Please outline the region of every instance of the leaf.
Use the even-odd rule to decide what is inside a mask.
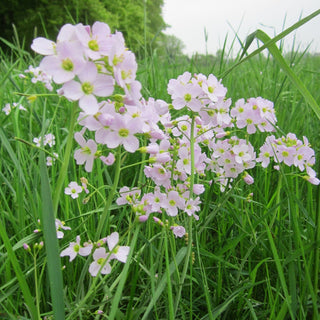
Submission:
[[[283,38],[287,35],[315,17],[320,14],[320,9],[315,11],[311,14],[303,19],[302,19],[273,38],[272,39],[265,33],[261,30],[257,30],[253,33],[248,36],[246,43],[239,61],[219,77],[223,78],[226,76],[235,68],[244,62],[248,60],[262,51],[267,48],[284,72],[300,92],[312,109],[320,121],[320,108],[318,104],[299,78],[297,76],[290,68],[281,54],[275,43]],[[242,59],[251,44],[256,37],[265,44],[247,56],[246,58]]]
[[[33,301],[33,297],[32,296],[28,285],[26,281],[25,276],[21,269],[17,258],[14,252],[12,247],[8,236],[4,226],[1,222],[0,224],[0,235],[3,241],[5,247],[7,251],[8,257],[12,265],[13,269],[15,273],[21,289],[24,298],[32,319],[34,319],[34,320],[38,319],[38,315],[36,307]]]
[[[146,310],[142,319],[142,320],[149,319],[148,316],[154,305],[159,298],[164,289],[165,289],[167,280],[167,274],[164,274],[160,281],[158,286]],[[171,262],[169,268],[170,272],[170,275],[175,271],[177,267],[183,260],[187,252],[187,247],[182,247],[178,252],[174,260],[176,260]]]
[[[47,263],[53,310],[54,319],[64,320],[65,316],[64,309],[62,272],[57,235],[56,236],[55,217],[52,199],[45,159],[45,153],[41,151],[40,158],[41,193],[42,202],[41,217],[41,222],[45,241],[45,245],[47,256]]]

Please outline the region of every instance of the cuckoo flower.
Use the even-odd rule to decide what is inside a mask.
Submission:
[[[92,171],[93,163],[97,149],[97,145],[95,141],[91,139],[90,138],[87,142],[84,138],[82,132],[76,132],[74,136],[75,139],[81,147],[81,148],[76,150],[74,156],[78,165],[81,165],[85,163],[85,169],[88,173]]]
[[[114,86],[114,82],[112,77],[104,74],[99,74],[96,65],[92,62],[87,62],[86,65],[78,76],[80,80],[80,83],[74,80],[65,83],[62,88],[65,97],[69,99],[74,101],[79,100],[79,106],[86,114],[90,115],[94,114],[98,112],[99,108],[98,102],[96,96],[101,97],[107,97],[113,93]]]
[[[82,46],[77,42],[61,42],[56,45],[56,54],[44,57],[39,66],[46,74],[50,75],[55,83],[60,84],[67,82],[71,80],[82,71],[86,64],[83,55],[78,54],[82,52]]]
[[[100,268],[101,270],[101,274],[110,274],[111,272],[111,266],[109,263],[110,259],[109,258],[110,254],[107,253],[105,248],[103,247],[99,247],[101,248],[98,248],[94,251],[93,256],[94,261],[90,264],[89,269],[89,273],[94,277],[98,275]]]
[[[92,25],[92,29],[90,26],[86,26],[79,24],[75,26],[75,31],[77,36],[83,47],[84,52],[86,56],[93,60],[99,59],[103,56],[108,55],[111,46],[110,42],[110,38],[111,34],[109,26],[105,23],[97,21]]]
[[[92,243],[91,245],[90,243],[82,247],[80,243],[80,237],[79,234],[76,238],[76,242],[71,242],[69,245],[69,247],[63,250],[60,255],[61,257],[68,256],[69,256],[69,260],[70,262],[75,259],[78,254],[82,256],[88,256],[91,252],[93,247]]]

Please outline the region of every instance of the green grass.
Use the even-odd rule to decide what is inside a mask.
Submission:
[[[194,221],[189,241],[175,238],[150,220],[138,226],[133,213],[110,202],[116,169],[95,163],[94,171],[89,174],[73,160],[68,134],[72,127],[73,106],[64,99],[41,96],[29,104],[25,96],[16,94],[47,93],[41,85],[32,85],[19,77],[19,73],[35,62],[29,55],[12,44],[12,56],[1,56],[0,81],[2,88],[0,99],[2,109],[6,103],[21,102],[29,112],[16,109],[9,115],[0,112],[0,237],[0,319],[34,319],[55,314],[57,319],[180,319],[319,319],[319,299],[320,193],[318,188],[293,175],[294,169],[286,169],[279,172],[258,167],[252,171],[256,182],[250,186],[239,180],[231,190],[221,193],[218,186],[214,184],[206,190],[199,222]],[[239,65],[223,78],[223,83],[228,89],[227,96],[233,99],[261,96],[275,102],[279,128],[285,132],[294,132],[301,139],[305,134],[316,152],[316,171],[320,172],[319,160],[320,152],[319,120],[298,86],[294,84],[277,59],[266,51],[257,54]],[[104,236],[115,230],[124,235],[121,244],[133,246],[127,265],[115,264],[110,275],[93,278],[88,274],[89,260],[79,257],[71,263],[65,258],[57,260],[58,250],[52,227],[54,214],[72,228],[58,243],[61,252],[79,233],[82,238],[96,240],[97,232]],[[144,96],[170,101],[166,90],[168,81],[184,72],[223,75],[235,64],[224,49],[222,57],[211,60],[207,58],[178,59],[171,62],[155,53],[139,63],[138,79],[142,82]],[[297,52],[294,47],[292,52],[281,56],[315,101],[320,104],[320,56]],[[48,132],[55,134],[57,143],[51,151],[58,152],[60,161],[47,168],[43,165],[43,149],[33,146],[32,139]],[[91,198],[83,205],[84,193],[76,201],[60,192],[71,181],[80,181],[81,176],[88,178]],[[142,165],[120,172],[118,186],[134,186],[145,183],[141,175]],[[45,248],[34,252],[34,257],[21,246],[27,242],[33,251],[33,245],[45,239]],[[139,153],[127,156],[126,164],[141,161]],[[263,143],[264,135],[260,134],[252,141],[257,148]],[[38,227],[38,219],[42,220],[43,232],[33,233]],[[94,314],[99,309],[105,311],[102,316]],[[253,201],[248,201],[249,193],[253,193]],[[99,226],[101,216],[106,225]],[[106,205],[112,210],[105,212]]]

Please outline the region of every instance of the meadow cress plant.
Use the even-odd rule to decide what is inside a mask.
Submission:
[[[126,48],[121,32],[111,33],[109,25],[96,21],[92,27],[81,24],[73,25],[67,24],[62,27],[55,42],[39,37],[32,42],[32,50],[44,56],[38,68],[29,67],[27,72],[33,75],[32,82],[42,81],[51,91],[51,83],[60,96],[79,105],[78,125],[82,128],[73,135],[79,146],[73,154],[77,165],[84,165],[85,172],[94,172],[97,159],[107,166],[115,165],[116,177],[121,173],[125,153],[143,152],[149,156],[143,170],[148,183],[143,187],[118,186],[118,177],[115,181],[97,228],[97,237],[101,237],[110,207],[114,200],[118,206],[129,206],[139,222],[145,222],[151,216],[158,225],[171,231],[176,238],[185,236],[187,226],[182,226],[188,219],[201,220],[202,195],[208,186],[217,183],[223,191],[232,187],[232,183],[240,177],[248,184],[254,183],[254,177],[247,172],[259,164],[266,169],[271,163],[297,168],[304,179],[314,184],[320,183],[312,167],[315,163],[315,153],[304,136],[301,142],[293,133],[277,138],[277,121],[273,103],[261,97],[237,100],[234,104],[227,96],[227,89],[214,75],[192,74],[187,72],[169,81],[167,90],[172,99],[170,103],[152,98],[145,99],[140,95],[141,85],[136,79],[137,65],[134,54]],[[118,246],[119,234],[114,232],[95,242],[89,240],[81,246],[80,235],[61,252],[61,257],[68,256],[71,262],[77,255],[93,257],[88,272],[93,276],[111,273],[111,259],[125,263],[130,250],[129,246]],[[82,186],[72,180],[63,192],[76,200],[84,189],[88,193],[86,181],[83,177]],[[251,135],[260,133],[268,136],[258,153],[250,141]],[[54,146],[55,138],[51,133],[44,136],[43,146]],[[67,229],[63,224],[57,223],[57,233]],[[40,137],[33,140],[40,147]]]
[[[6,115],[9,115],[13,109],[18,108],[20,110],[27,111],[27,109],[20,104],[19,104],[15,102],[11,104],[9,103],[8,102],[2,110]]]

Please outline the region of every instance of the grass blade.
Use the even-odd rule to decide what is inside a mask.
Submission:
[[[320,108],[316,101],[307,89],[303,83],[292,70],[286,62],[282,55],[280,51],[274,43],[273,43],[268,46],[269,51],[273,56],[276,61],[294,85],[300,92],[312,109],[320,121]],[[256,38],[260,40],[264,43],[268,43],[271,40],[269,36],[261,30],[257,30],[255,34]]]
[[[127,276],[129,269],[130,265],[130,261],[133,255],[134,250],[136,242],[137,241],[140,229],[140,228],[139,224],[136,229],[132,240],[130,246],[130,251],[127,259],[127,263],[125,263],[125,265],[121,274],[121,278],[114,297],[112,303],[110,314],[108,318],[109,320],[113,320],[115,317],[118,310],[118,305],[122,296],[122,294],[126,280],[127,280]]]
[[[265,33],[261,30],[257,30],[253,33],[248,36],[246,43],[243,49],[243,52],[238,62],[220,76],[220,78],[224,78],[226,76],[235,68],[244,62],[248,60],[262,51],[267,48],[281,68],[303,96],[308,104],[309,104],[317,116],[320,121],[320,108],[316,101],[307,89],[302,82],[291,69],[286,62],[280,52],[275,43],[283,38],[287,35],[300,27],[304,24],[320,14],[320,9],[319,9],[303,19],[302,19],[273,38],[272,39]],[[251,44],[256,37],[265,44],[247,56],[246,58],[242,59]]]
[[[64,320],[65,316],[64,310],[62,273],[58,242],[55,225],[55,217],[51,195],[51,191],[46,167],[44,151],[40,153],[40,159],[41,192],[42,203],[41,220],[45,242],[45,246],[47,255],[47,263],[53,310],[54,317],[55,319]]]
[[[0,235],[3,241],[5,247],[7,251],[8,257],[12,265],[13,269],[15,273],[21,289],[24,298],[29,310],[32,319],[39,319],[36,306],[35,305],[28,285],[25,278],[24,274],[21,269],[17,258],[14,252],[7,234],[4,226],[1,222],[0,225]]]
[[[166,287],[167,277],[167,272],[161,279],[157,288],[146,310],[142,319],[142,320],[149,319],[148,316],[152,309],[155,303],[158,299],[165,288]],[[175,261],[172,261],[169,266],[169,270],[170,276],[175,270],[176,272],[176,267],[182,262],[187,253],[187,247],[182,247],[178,252],[175,258]]]
[[[279,277],[282,288],[284,293],[285,299],[286,304],[287,304],[290,315],[292,319],[295,319],[295,317],[292,310],[291,303],[291,298],[289,294],[285,279],[284,273],[276,247],[269,227],[267,224],[265,225],[266,229],[268,238],[275,262]]]

